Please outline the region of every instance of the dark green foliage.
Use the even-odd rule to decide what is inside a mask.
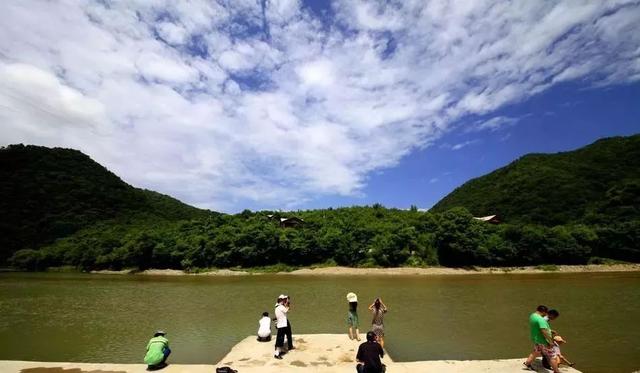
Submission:
[[[420,212],[416,207],[406,210],[388,209],[380,205],[294,212],[244,211],[235,215],[218,214],[189,207],[169,197],[131,187],[81,153],[68,150],[25,146],[12,146],[1,150],[2,226],[1,236],[5,263],[26,270],[40,270],[57,266],[72,266],[83,270],[169,268],[197,271],[203,268],[278,268],[282,269],[326,263],[350,266],[424,266],[428,265],[463,266],[509,266],[534,265],[549,268],[547,264],[609,263],[613,261],[640,261],[640,220],[637,216],[639,184],[630,177],[612,186],[603,187],[605,198],[599,204],[589,205],[579,217],[574,210],[562,213],[572,217],[563,225],[550,225],[507,219],[508,224],[495,225],[475,220],[467,209],[458,207],[438,212]],[[294,217],[305,220],[300,226],[289,228],[280,227],[280,217]],[[544,214],[538,210],[531,215]]]
[[[515,224],[540,224],[549,226],[582,222],[608,224],[613,220],[640,219],[640,135],[603,139],[575,151],[553,154],[529,154],[506,166],[486,175],[469,181],[449,194],[433,207],[433,212],[443,212],[454,207],[464,207],[476,216],[498,214],[503,221]]]
[[[36,249],[59,238],[68,236],[81,229],[101,221],[112,219],[122,222],[132,219],[145,219],[151,221],[171,221],[204,217],[210,213],[184,204],[172,198],[155,192],[134,188],[82,153],[76,150],[35,146],[12,145],[0,150],[0,265],[16,251],[25,248]]]
[[[42,256],[40,252],[36,250],[28,249],[22,249],[14,253],[11,259],[11,264],[16,267],[22,269],[31,271],[35,271],[45,269],[46,265],[42,261]]]
[[[466,266],[475,264],[484,259],[482,253],[478,250],[480,223],[474,221],[468,211],[462,208],[457,208],[445,212],[440,218],[440,223],[436,231],[436,245],[438,248],[438,257],[441,264],[447,266],[453,266],[455,265]]]

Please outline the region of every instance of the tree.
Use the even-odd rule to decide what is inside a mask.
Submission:
[[[465,266],[481,264],[487,258],[483,258],[478,251],[479,245],[479,236],[481,233],[481,222],[474,221],[472,216],[465,208],[454,208],[442,214],[439,226],[436,231],[435,239],[438,250],[438,257],[441,265],[450,266]]]
[[[27,249],[23,249],[15,252],[10,259],[10,264],[16,268],[23,270],[36,271],[41,269],[40,264],[41,254],[36,250]]]

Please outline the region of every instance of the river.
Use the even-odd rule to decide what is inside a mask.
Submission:
[[[527,317],[538,304],[545,304],[558,309],[562,316],[552,324],[568,341],[562,351],[581,371],[595,373],[627,373],[640,368],[640,273],[636,272],[614,273],[468,275],[454,276],[313,276],[269,275],[232,277],[104,275],[50,273],[0,273],[0,360],[21,360],[132,363],[141,361],[146,343],[156,329],[166,329],[173,351],[171,361],[178,363],[216,363],[237,342],[256,331],[261,311],[273,312],[274,299],[282,292],[292,296],[291,320],[294,333],[346,333],[346,292],[355,291],[360,299],[359,313],[363,329],[370,321],[365,304],[380,295],[389,308],[385,323],[387,349],[395,361],[455,359],[489,359],[525,357],[531,349],[528,334]]]

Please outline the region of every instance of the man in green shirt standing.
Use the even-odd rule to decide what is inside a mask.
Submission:
[[[143,361],[148,365],[148,370],[155,370],[163,368],[167,365],[166,360],[171,352],[168,339],[165,337],[166,333],[159,329],[149,341],[146,348],[147,351]]]

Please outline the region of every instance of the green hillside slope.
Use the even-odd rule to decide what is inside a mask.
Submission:
[[[151,224],[170,221],[205,217],[209,212],[192,207],[165,195],[132,187],[86,155],[76,150],[35,146],[12,145],[0,149],[0,263],[4,262],[14,251],[25,248],[37,248],[58,238],[65,237],[81,229],[106,220],[144,220]]]
[[[465,183],[437,203],[431,210],[435,212],[445,211],[454,207],[464,207],[476,216],[498,214],[503,221],[511,223],[533,223],[551,226],[561,224],[581,222],[602,224],[617,220],[640,219],[640,134],[628,137],[618,137],[603,139],[574,151],[552,154],[529,154],[500,169]]]
[[[466,208],[447,209],[444,201],[439,204],[440,211],[421,212],[415,206],[409,210],[389,209],[380,205],[288,212],[246,210],[236,215],[214,213],[194,208],[154,192],[133,188],[79,151],[18,145],[0,149],[0,265],[26,270],[43,270],[50,267],[71,266],[81,270],[169,268],[192,270],[215,267],[220,268],[273,266],[278,269],[322,263],[355,266],[506,266],[597,263],[612,260],[640,262],[640,219],[638,215],[638,136],[629,138],[608,139],[578,151],[549,156],[539,155],[528,156],[501,170],[468,183],[487,187],[473,189],[466,197],[471,202],[496,200],[503,204],[465,205],[477,215],[498,212],[508,223],[496,225],[476,220]],[[291,225],[282,223],[281,218],[300,218]],[[559,221],[568,223],[549,227]],[[500,195],[505,189],[509,198]]]

